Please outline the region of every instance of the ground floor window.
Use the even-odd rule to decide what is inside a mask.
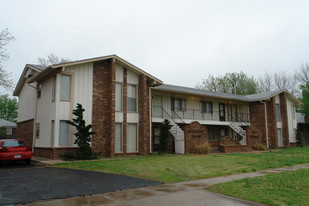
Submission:
[[[137,124],[127,124],[127,152],[136,152],[138,151],[137,142]]]
[[[212,140],[216,139],[214,131],[214,128],[212,127],[207,127],[207,132],[206,130],[207,134],[207,138],[208,140]]]
[[[282,147],[283,146],[282,135],[281,128],[279,128],[277,129],[278,143],[278,147]]]
[[[68,146],[69,144],[69,126],[66,122],[66,120],[60,120],[59,131],[59,146]]]
[[[123,142],[122,137],[122,124],[120,123],[116,123],[115,126],[115,153],[119,153],[123,152],[123,146],[122,148],[123,143],[121,142]]]
[[[55,124],[54,125],[55,121],[53,119],[51,122],[51,146],[54,146],[54,132],[55,126],[54,128]]]

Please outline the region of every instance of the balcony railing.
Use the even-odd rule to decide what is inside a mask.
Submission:
[[[220,118],[219,111],[215,111],[207,113],[208,112],[204,112],[201,110],[191,109],[187,109],[183,111],[173,111],[171,115],[172,117],[178,119],[176,118],[195,120],[203,120],[220,121],[241,122],[249,122],[249,114],[247,113],[232,113],[234,114],[225,113],[225,117]],[[152,106],[152,116],[155,117],[162,117],[163,119],[163,107],[161,106]]]

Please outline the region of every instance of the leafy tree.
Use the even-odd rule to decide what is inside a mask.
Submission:
[[[306,118],[308,122],[309,112],[309,80],[306,84],[301,86],[302,92],[302,98],[299,99],[301,100],[303,104],[299,106],[299,109],[298,110],[306,116]]]
[[[243,95],[254,94],[258,92],[259,90],[257,81],[252,77],[250,77],[246,74],[242,72],[238,73],[227,73],[223,76],[213,77],[215,76],[209,75],[207,79],[203,79],[201,84],[199,84],[195,87],[197,88],[210,91],[221,92],[225,93]]]
[[[97,154],[93,152],[91,146],[90,148],[91,136],[92,135],[96,133],[91,131],[92,125],[90,124],[86,125],[86,123],[83,117],[83,113],[85,110],[82,106],[81,104],[77,103],[76,109],[72,111],[75,118],[71,120],[73,121],[66,121],[66,123],[71,125],[75,127],[77,131],[77,132],[73,134],[76,136],[76,140],[75,140],[74,144],[77,144],[79,146],[79,150],[76,155],[77,160],[78,159],[92,159],[96,158]]]
[[[13,82],[10,77],[10,73],[9,73],[4,69],[2,64],[3,62],[8,60],[9,59],[9,55],[5,47],[9,42],[15,40],[15,38],[9,33],[8,29],[5,29],[0,32],[0,86],[4,87],[6,89],[12,89],[13,87]]]
[[[46,66],[46,67],[51,65],[63,63],[70,61],[68,58],[61,58],[56,55],[52,53],[51,53],[49,54],[48,54],[46,58],[38,57],[37,62],[42,65]]]
[[[0,98],[0,118],[8,121],[15,122],[17,117],[17,113],[18,105],[17,100],[14,98],[10,98],[9,95],[1,95]]]
[[[160,150],[161,152],[165,152],[167,151],[167,147],[169,142],[169,131],[172,127],[174,125],[171,125],[169,120],[166,119],[161,123],[160,128]]]

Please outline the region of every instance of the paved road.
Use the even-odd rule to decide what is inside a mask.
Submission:
[[[103,173],[68,169],[48,167],[48,166],[40,163],[34,162],[29,166],[26,165],[22,163],[7,164],[0,166],[0,205],[24,204],[40,200],[62,198],[66,198],[104,193],[122,190],[129,189],[162,184],[161,183],[142,179],[125,176]]]

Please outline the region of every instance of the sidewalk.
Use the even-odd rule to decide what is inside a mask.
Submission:
[[[191,206],[234,206],[257,205],[262,205],[260,204],[227,196],[206,191],[203,189],[216,184],[241,179],[251,177],[261,176],[269,174],[305,168],[309,168],[309,163],[305,164],[292,166],[281,168],[270,169],[261,171],[224,176],[177,183],[166,184],[129,190],[112,192],[110,193],[64,199],[45,201],[27,204],[27,206],[50,206],[59,205],[66,206],[73,205],[94,206],[105,205],[112,206],[110,205],[127,206],[159,206],[164,205]]]

